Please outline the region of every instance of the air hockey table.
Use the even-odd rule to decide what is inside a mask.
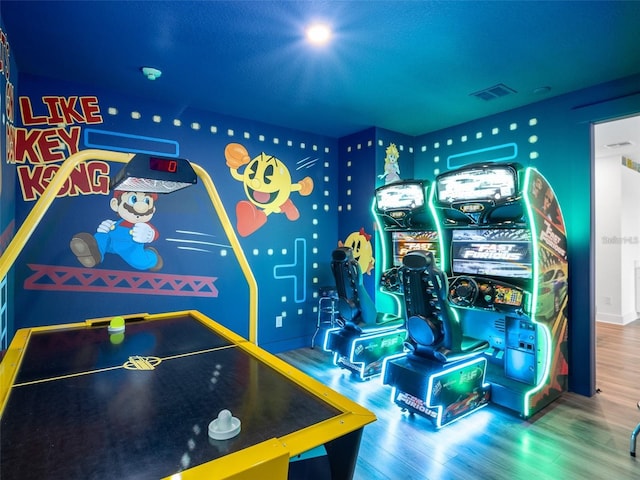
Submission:
[[[258,479],[315,478],[352,479],[364,426],[376,420],[373,413],[318,382],[195,310],[169,313],[126,315],[124,333],[110,334],[109,319],[91,319],[84,322],[18,330],[0,364],[0,476],[1,480],[57,478],[74,479]],[[210,438],[208,427],[226,409],[239,424],[239,433],[226,440]]]

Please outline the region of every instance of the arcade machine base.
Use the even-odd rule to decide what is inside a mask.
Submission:
[[[445,364],[427,359],[404,355],[384,361],[383,376],[383,384],[393,386],[393,401],[404,410],[421,415],[431,420],[435,427],[439,428],[467,415],[488,404],[492,388],[485,380],[487,363],[485,357],[479,356]]]
[[[324,346],[325,351],[333,352],[334,356],[333,360],[335,365],[350,371],[362,380],[366,380],[381,374],[383,362],[385,358],[399,354],[403,351],[403,344],[407,337],[407,329],[396,329],[366,334],[361,334],[353,330],[336,328],[328,330],[325,337]]]

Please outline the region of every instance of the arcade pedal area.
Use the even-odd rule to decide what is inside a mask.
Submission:
[[[393,386],[393,401],[404,410],[421,415],[429,419],[435,427],[439,428],[470,414],[476,410],[487,405],[491,394],[491,386],[485,380],[488,361],[482,356],[450,363],[441,363],[426,358],[404,355],[400,357],[387,359],[384,363],[383,384]]]
[[[395,329],[363,335],[353,330],[341,328],[336,328],[327,330],[323,347],[325,351],[333,352],[333,361],[335,365],[350,371],[362,381],[381,374],[384,359],[390,356],[395,356],[403,351],[403,344],[407,337],[407,329]]]
[[[505,349],[492,352],[496,357],[488,355],[487,380],[492,383],[492,401],[497,404],[514,410],[523,416],[522,405],[522,399],[525,395],[536,383],[538,372],[538,335],[536,326],[533,322],[525,318],[505,316]]]

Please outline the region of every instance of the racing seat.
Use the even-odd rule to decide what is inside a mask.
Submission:
[[[354,259],[352,249],[348,247],[340,247],[332,252],[331,268],[336,284],[336,288],[338,295],[338,308],[339,314],[337,322],[343,328],[353,330],[359,334],[368,333],[385,329],[397,328],[404,325],[404,319],[390,313],[378,312],[373,301],[363,286],[362,275],[358,262]]]
[[[408,339],[405,343],[405,354],[386,359],[383,368],[384,374],[382,383],[393,387],[393,401],[404,410],[424,416],[429,419],[439,428],[488,404],[490,396],[491,386],[485,382],[487,360],[482,353],[490,347],[489,342],[465,336],[457,319],[448,302],[447,276],[436,267],[432,252],[413,251],[404,256],[401,270],[407,318]]]
[[[338,298],[338,314],[336,322],[338,327],[327,331],[323,348],[334,353],[334,363],[355,373],[364,379],[380,373],[383,359],[390,354],[395,354],[402,351],[406,333],[404,318],[397,315],[377,311],[373,301],[365,289],[361,270],[351,248],[347,247],[339,247],[332,252],[331,270],[335,281]]]
[[[410,355],[427,358],[438,362],[445,363],[476,355],[488,349],[490,345],[487,341],[465,336],[458,321],[454,316],[448,304],[448,284],[446,275],[436,267],[433,252],[419,251],[411,251],[403,258],[402,277],[407,318],[408,341],[404,344]]]

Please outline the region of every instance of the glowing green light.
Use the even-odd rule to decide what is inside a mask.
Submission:
[[[444,265],[447,265],[446,261],[447,251],[444,244],[444,238],[443,233],[441,227],[441,221],[438,215],[437,210],[434,204],[434,199],[436,187],[436,182],[432,182],[431,189],[429,195],[429,208],[432,214],[432,218],[436,219],[435,223],[438,234],[438,240],[440,253],[439,258],[439,263],[437,258],[436,260],[436,264],[439,269],[444,271]]]
[[[525,203],[529,225],[532,232],[533,266],[532,272],[533,278],[533,284],[530,308],[530,315],[531,319],[536,326],[539,333],[542,333],[543,339],[538,338],[538,345],[540,345],[540,339],[545,349],[542,375],[538,378],[535,387],[527,391],[524,397],[523,414],[525,418],[529,416],[531,399],[534,394],[542,389],[549,377],[551,365],[551,353],[555,350],[551,344],[551,335],[547,326],[535,320],[538,300],[539,278],[539,252],[538,237],[536,233],[538,229],[536,224],[530,199],[528,195],[531,178],[531,172],[535,171],[540,175],[534,168],[530,167],[525,170],[525,174],[523,190],[526,192],[523,196]]]
[[[376,200],[374,196],[371,205],[370,210],[377,227],[376,230],[378,240],[381,247],[380,250],[382,254],[382,268],[388,268],[388,257],[385,239],[383,236],[385,230],[380,218],[376,212]],[[378,286],[378,292],[391,298],[395,306],[395,310],[397,316],[402,316],[403,310],[401,301],[398,296],[386,291],[380,286]]]

